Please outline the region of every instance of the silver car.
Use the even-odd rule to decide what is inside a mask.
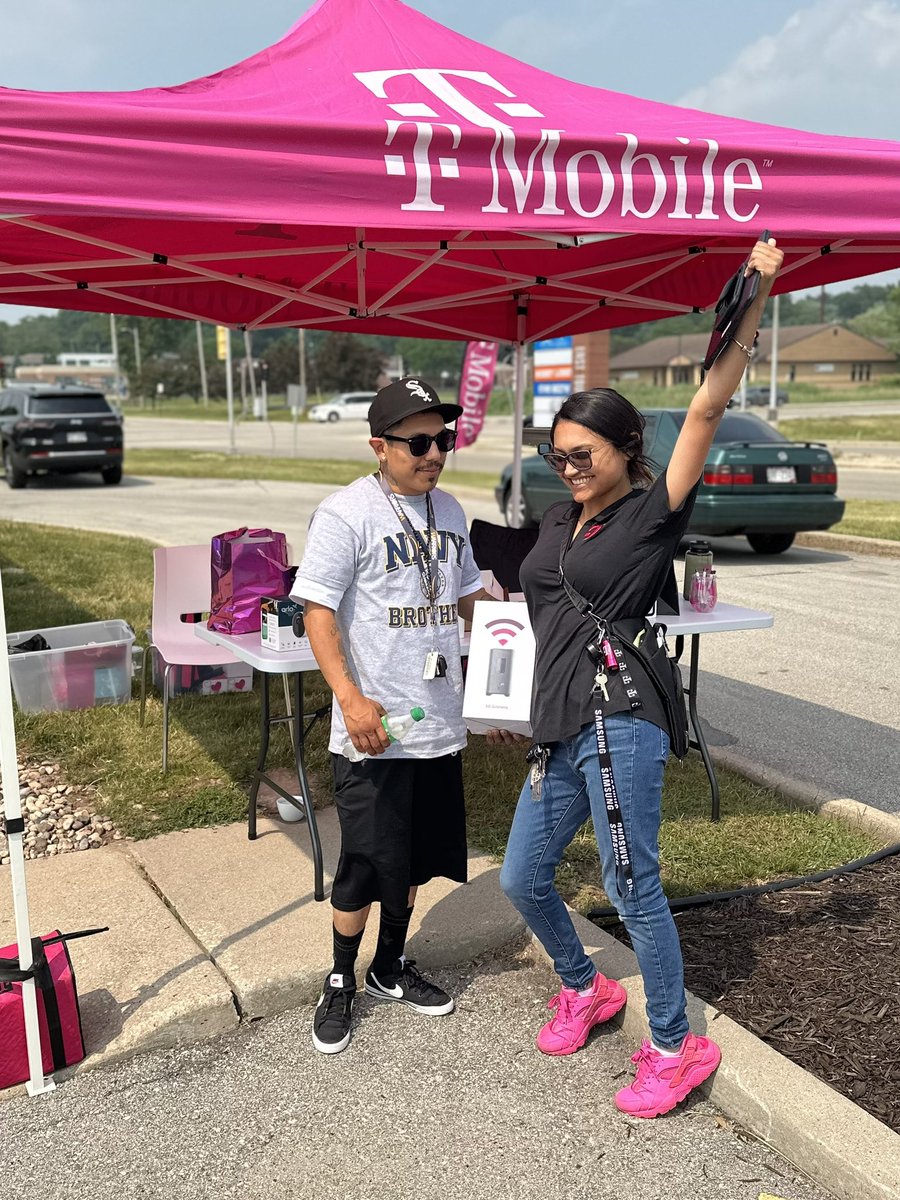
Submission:
[[[375,397],[375,392],[362,392],[343,393],[326,402],[314,405],[309,412],[309,419],[324,422],[335,422],[341,420],[363,420],[367,418],[370,405]]]

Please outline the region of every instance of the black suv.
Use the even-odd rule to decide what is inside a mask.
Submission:
[[[13,384],[0,391],[0,445],[6,482],[10,488],[23,488],[30,474],[65,474],[86,471],[99,471],[105,484],[118,485],[122,478],[123,442],[122,420],[100,391],[80,387]]]

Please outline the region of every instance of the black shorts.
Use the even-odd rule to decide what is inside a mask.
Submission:
[[[409,888],[441,876],[462,883],[467,881],[467,854],[461,756],[457,753],[430,759],[366,759],[353,764],[342,755],[332,754],[336,802],[341,831],[341,850],[330,901],[337,910],[353,912],[377,900],[391,913],[406,912]]]

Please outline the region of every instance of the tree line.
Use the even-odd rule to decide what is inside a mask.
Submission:
[[[307,386],[310,393],[328,395],[340,391],[375,388],[386,357],[399,356],[405,374],[418,374],[446,387],[458,382],[463,356],[463,344],[454,341],[308,331],[305,337]],[[161,383],[166,395],[201,396],[201,378],[194,322],[151,318],[117,317],[119,363],[133,393],[154,394]],[[783,325],[814,324],[823,321],[838,321],[863,335],[882,341],[900,355],[900,287],[861,284],[851,290],[801,297],[781,296],[780,319]],[[105,314],[63,310],[55,314],[27,316],[15,325],[0,321],[0,353],[14,366],[26,354],[42,354],[48,363],[64,352],[109,353],[111,349],[110,318]],[[269,394],[284,394],[288,384],[299,381],[299,339],[295,330],[259,330],[253,334],[252,349],[258,376],[265,377]],[[615,354],[664,334],[704,333],[709,329],[709,314],[697,314],[612,330],[611,353]],[[214,328],[204,325],[202,333],[210,396],[225,395],[225,365],[217,360]],[[237,363],[245,354],[242,336],[232,333],[232,353]],[[771,323],[771,304],[764,317],[764,324]],[[508,357],[509,348],[502,348],[501,358]],[[140,372],[136,359],[140,345]]]

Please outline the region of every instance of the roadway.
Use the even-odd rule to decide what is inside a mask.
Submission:
[[[742,539],[721,539],[714,543],[721,599],[774,612],[776,620],[772,631],[719,634],[702,639],[701,711],[708,717],[710,741],[838,794],[862,800],[886,811],[900,812],[900,698],[895,667],[900,660],[900,626],[895,598],[900,594],[900,560],[799,548],[769,559],[754,554]],[[86,477],[41,481],[21,491],[3,491],[3,509],[6,519],[137,535],[171,544],[205,542],[216,532],[244,525],[283,528],[299,557],[311,511],[331,489],[325,485],[267,482],[129,478],[118,489],[105,488]],[[499,519],[492,499],[484,493],[459,491],[468,518]]]
[[[306,422],[293,427],[289,422],[240,422],[236,428],[236,453],[319,459],[373,460],[365,422],[325,423]],[[900,500],[900,444],[836,443],[831,448],[838,453],[840,494],[848,499],[873,499]],[[228,427],[219,421],[126,417],[126,446],[151,449],[194,449],[206,452],[229,452]],[[486,472],[497,476],[511,459],[513,426],[512,417],[489,417],[476,444],[450,455],[447,478],[451,482],[454,470]],[[525,455],[536,451],[525,447]],[[823,406],[796,406],[803,409]]]

